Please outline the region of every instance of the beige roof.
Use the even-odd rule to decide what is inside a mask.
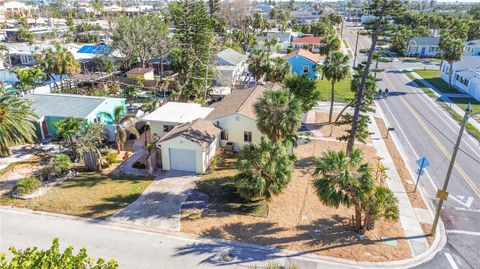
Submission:
[[[146,74],[155,70],[154,68],[134,68],[125,73],[128,74],[140,74],[138,75]]]
[[[197,119],[192,122],[183,124],[177,126],[161,139],[159,142],[160,143],[164,141],[172,139],[180,136],[192,142],[200,145],[203,147],[207,147],[217,136],[221,130],[217,127],[211,122],[207,120],[201,119]]]
[[[263,86],[260,85],[252,88],[236,90],[230,94],[226,96],[219,102],[212,104],[210,107],[214,108],[213,112],[212,112],[205,118],[211,120],[218,119],[233,114],[238,113],[250,118],[255,119],[256,117],[253,106],[259,98],[263,95],[264,91],[268,89],[272,89],[276,90],[282,86],[275,84],[268,84]]]

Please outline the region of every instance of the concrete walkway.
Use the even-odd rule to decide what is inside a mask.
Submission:
[[[159,174],[155,180],[136,201],[129,205],[124,209],[109,218],[110,221],[121,222],[175,231],[180,231],[180,226],[181,206],[196,183],[198,176],[190,173],[178,171],[166,171]]]
[[[372,134],[372,143],[377,152],[378,156],[383,158],[382,164],[389,169],[386,172],[389,179],[387,182],[390,189],[398,199],[399,201],[398,205],[400,210],[400,222],[404,230],[404,233],[407,240],[411,247],[413,256],[419,255],[425,252],[429,249],[429,246],[421,226],[420,224],[421,220],[417,216],[416,212],[412,206],[393,161],[374,118],[374,114],[369,114],[371,122],[369,125],[369,130]]]

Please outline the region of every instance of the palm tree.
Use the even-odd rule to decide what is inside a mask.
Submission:
[[[46,77],[42,70],[38,68],[23,68],[25,69],[18,68],[14,68],[13,71],[17,77],[18,81],[15,83],[14,88],[19,91],[23,93],[27,93],[28,92],[35,86],[37,82],[44,81]]]
[[[258,49],[254,49],[249,56],[248,61],[248,70],[251,72],[254,77],[256,81],[259,81],[263,76],[266,73],[268,64],[268,55],[265,51]]]
[[[442,34],[440,41],[439,46],[442,51],[442,59],[446,60],[450,64],[449,73],[449,88],[453,87],[452,86],[452,80],[453,70],[452,68],[454,63],[460,60],[463,53],[463,49],[464,43],[466,39],[464,38],[457,38],[449,34],[449,32],[445,31]]]
[[[80,72],[80,65],[78,61],[74,57],[72,53],[58,44],[55,45],[55,50],[49,49],[42,51],[42,55],[37,55],[37,61],[43,69],[45,73],[47,73],[56,84],[55,80],[52,74],[60,74],[60,80],[62,91],[63,89],[63,76],[75,74]]]
[[[64,140],[64,144],[68,147],[72,146],[74,141],[73,140],[74,136],[79,132],[81,128],[84,124],[84,120],[82,119],[71,117],[69,117],[63,120],[57,121],[53,124],[56,129],[56,138]]]
[[[358,149],[354,149],[349,157],[344,150],[338,152],[332,151],[324,152],[322,156],[316,160],[316,167],[313,174],[315,179],[313,184],[318,197],[326,205],[337,208],[342,205],[348,208],[353,205],[355,210],[355,216],[354,223],[355,231],[359,232],[362,228],[362,203],[373,189],[374,183],[371,169],[367,163],[363,163],[363,155],[362,151]]]
[[[335,95],[335,84],[346,77],[348,75],[349,67],[349,57],[338,51],[334,51],[329,54],[326,59],[323,66],[322,70],[324,75],[326,79],[331,81],[331,97],[329,117],[329,123],[332,123],[333,106]]]
[[[112,124],[116,124],[115,139],[115,143],[119,154],[127,140],[127,134],[131,134],[137,138],[138,138],[140,134],[136,129],[133,123],[134,116],[126,115],[126,112],[124,106],[118,106],[114,108],[113,114],[106,112],[102,112],[98,115],[105,117]]]
[[[280,193],[284,190],[291,179],[293,168],[293,162],[282,144],[273,144],[272,142],[262,138],[261,142],[257,145],[251,144],[244,147],[238,156],[237,166],[240,172],[235,179],[235,184],[241,197],[249,200],[262,198],[269,199],[274,195]]]
[[[299,127],[302,113],[302,107],[300,102],[288,89],[282,89],[278,90],[266,90],[263,95],[254,105],[254,110],[257,116],[257,128],[263,133],[275,144],[282,141],[289,135],[294,134],[295,130]]]
[[[287,61],[280,57],[277,57],[273,59],[271,63],[269,63],[267,74],[267,80],[272,82],[274,83],[278,82],[282,82],[285,78],[290,72],[290,65]]]
[[[329,52],[337,51],[340,47],[340,40],[333,34],[328,34],[324,36],[321,41],[320,54],[323,55],[328,55],[331,53]]]
[[[399,219],[399,215],[398,200],[391,191],[387,188],[383,186],[375,186],[373,191],[370,197],[365,201],[363,205],[365,212],[365,218],[363,227],[363,231],[369,230],[373,230],[375,227],[375,221],[379,220],[382,217],[387,220],[396,221]]]
[[[0,96],[0,157],[6,157],[11,155],[10,147],[18,144],[31,143],[36,139],[35,127],[33,123],[35,121],[36,117],[31,108],[31,101],[19,98],[12,94],[4,94]]]

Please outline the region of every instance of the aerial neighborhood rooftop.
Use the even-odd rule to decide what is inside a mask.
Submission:
[[[477,1],[404,1],[392,0],[304,1],[196,0],[92,1],[0,0],[0,268],[289,268],[479,268],[480,227],[477,220],[480,207],[480,5]]]

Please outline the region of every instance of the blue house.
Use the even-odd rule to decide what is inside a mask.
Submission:
[[[316,70],[315,72],[316,67],[322,63],[322,58],[319,54],[315,54],[307,50],[302,49],[298,49],[288,54],[283,57],[291,66],[291,71],[293,74],[304,75],[308,76],[312,80],[316,78]]]
[[[32,101],[31,107],[37,118],[37,137],[42,141],[50,137],[54,137],[56,133],[55,122],[71,117],[84,120],[88,123],[101,123],[107,125],[114,124],[109,118],[104,116],[102,112],[113,114],[115,107],[120,106],[125,107],[125,98],[120,98],[100,97],[76,95],[64,94],[27,94],[24,98],[28,99]],[[112,128],[106,128],[110,140],[113,137],[111,133]]]

